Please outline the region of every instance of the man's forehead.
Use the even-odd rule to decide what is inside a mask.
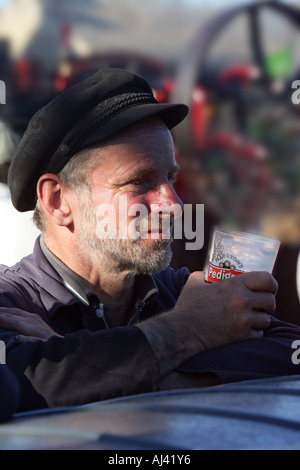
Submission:
[[[154,174],[163,170],[176,172],[179,169],[176,161],[174,152],[165,150],[161,146],[157,147],[151,145],[144,148],[140,148],[134,144],[128,144],[129,148],[123,147],[118,149],[118,145],[107,147],[106,152],[102,149],[101,154],[103,151],[103,158],[99,155],[98,164],[96,167],[96,172],[116,178],[122,175],[123,176],[131,175],[141,176],[152,173]]]
[[[152,138],[156,137],[158,139],[163,137],[173,143],[172,135],[165,123],[160,118],[155,116],[146,119],[120,132],[101,142],[99,146],[100,148],[104,148],[115,145],[135,143],[141,139]]]
[[[174,142],[171,133],[162,120],[155,118],[150,118],[136,125],[114,137],[107,140],[99,145],[95,145],[92,149],[93,156],[98,156],[99,166],[114,167],[117,171],[123,167],[138,166],[145,169],[145,166],[153,166],[153,161],[162,164],[166,163],[173,165],[175,164]]]

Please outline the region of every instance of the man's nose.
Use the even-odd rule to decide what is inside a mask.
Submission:
[[[151,203],[157,211],[164,213],[174,212],[174,216],[181,215],[183,208],[183,203],[179,197],[170,183],[166,182],[166,183],[161,184],[151,202]]]

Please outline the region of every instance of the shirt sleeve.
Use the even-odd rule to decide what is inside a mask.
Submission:
[[[51,322],[37,292],[26,284],[2,279],[0,287],[0,307],[4,307],[8,312],[10,308],[19,308],[25,311],[39,314],[53,329],[63,335],[63,337],[54,336],[46,341],[18,341],[16,332],[0,329],[0,340],[6,343],[6,362],[18,381],[20,396],[18,412],[51,407],[75,406],[117,397],[159,390],[160,382],[159,364],[144,334],[135,326],[128,326],[92,331],[85,327],[67,332],[58,331]],[[61,306],[59,314],[64,324],[68,324],[69,319],[78,314],[75,306],[70,305],[64,310]]]
[[[83,330],[60,337],[54,336],[47,341],[25,342],[17,341],[15,333],[2,330],[0,334],[0,338],[6,342],[6,357],[7,363],[18,380],[20,391],[20,399],[18,411],[25,411],[48,407],[72,406],[84,404],[126,395],[156,391],[159,387],[159,366],[152,350],[143,333],[135,326],[121,327],[93,332]]]
[[[197,354],[191,358],[179,367],[178,371],[187,373],[204,372],[211,372],[216,374],[223,383],[235,382],[239,381],[300,374],[300,361],[293,361],[294,344],[298,344],[298,349],[300,346],[300,328],[294,325],[282,322],[272,317],[270,328],[265,330],[263,339],[252,339]]]

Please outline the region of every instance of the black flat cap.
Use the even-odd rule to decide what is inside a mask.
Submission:
[[[188,107],[183,104],[161,104],[157,102],[153,95],[151,87],[142,77],[124,70],[113,68],[102,68],[85,80],[68,89],[36,113],[31,120],[11,163],[8,176],[8,183],[13,204],[18,211],[23,212],[34,209],[36,202],[36,184],[41,175],[48,172],[57,174],[76,152],[115,134],[148,117],[155,115],[159,115],[170,129],[180,123],[188,113]]]

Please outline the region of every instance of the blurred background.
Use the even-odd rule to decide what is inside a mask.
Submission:
[[[9,230],[5,231],[7,238],[0,239],[0,263],[12,264],[31,249],[36,233],[28,224],[29,214],[17,214],[26,218],[26,228],[20,230],[20,221],[10,203],[6,183],[7,169],[15,146],[25,130],[29,120],[37,110],[65,89],[103,66],[126,68],[143,76],[151,83],[159,102],[183,102],[191,106],[188,118],[173,131],[178,161],[181,168],[176,189],[185,204],[205,203],[205,246],[197,252],[184,250],[185,240],[174,240],[172,267],[187,266],[191,271],[203,269],[210,232],[215,224],[247,231],[253,231],[282,240],[274,272],[280,286],[277,298],[277,316],[291,322],[300,324],[300,114],[300,81],[300,10],[300,1],[186,0],[42,0],[0,0],[0,78],[5,84],[5,99],[0,100],[0,160],[3,195],[0,208],[3,222],[19,239],[14,240]]]

